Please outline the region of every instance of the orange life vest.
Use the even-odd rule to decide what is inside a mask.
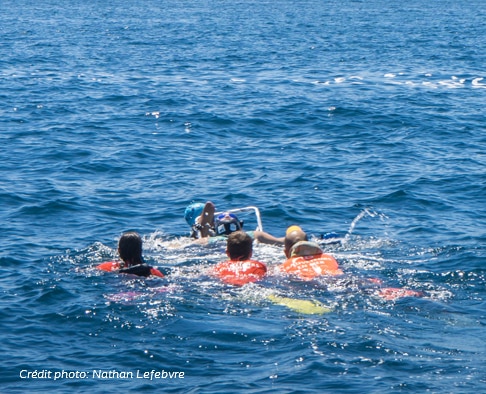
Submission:
[[[320,255],[298,256],[292,257],[285,261],[280,267],[281,270],[294,275],[298,276],[303,279],[308,280],[314,279],[315,277],[325,275],[341,275],[343,272],[339,269],[337,261],[332,256],[325,254],[318,254]]]
[[[344,273],[339,268],[338,264],[335,258],[327,254],[323,253],[319,246],[312,242],[302,241],[295,244],[290,251],[291,257],[288,259],[279,267],[281,271],[295,275],[305,280],[310,280],[316,277],[326,275],[340,275]]]
[[[116,261],[108,261],[98,265],[96,268],[100,270],[106,271],[108,272],[120,270],[121,266],[120,262]]]
[[[258,261],[252,260],[234,261],[236,260],[229,260],[218,264],[212,269],[212,273],[219,278],[225,283],[233,285],[241,286],[248,283],[257,281],[263,278],[267,272],[267,268],[265,264]]]
[[[97,269],[109,272],[116,271],[121,271],[121,263],[118,261],[109,261],[101,264],[96,267]],[[122,269],[121,273],[133,274],[140,276],[149,276],[144,273],[140,272],[136,269],[139,266],[133,266]],[[158,269],[148,266],[144,266],[149,269],[144,271],[148,271],[152,275],[160,277],[165,277]]]

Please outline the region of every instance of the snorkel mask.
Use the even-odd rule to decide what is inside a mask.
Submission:
[[[215,220],[215,231],[217,236],[224,235],[228,235],[233,232],[238,231],[242,229],[243,222],[240,222],[234,214],[225,212],[217,216]]]

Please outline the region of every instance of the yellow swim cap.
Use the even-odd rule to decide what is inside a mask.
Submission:
[[[291,225],[293,226],[288,227],[286,231],[286,235],[287,235],[294,231],[303,231],[300,227],[296,225]]]

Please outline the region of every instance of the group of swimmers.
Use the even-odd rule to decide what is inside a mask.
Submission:
[[[216,264],[211,270],[211,274],[220,278],[224,283],[239,285],[260,280],[267,274],[267,267],[263,262],[252,260],[253,246],[253,241],[275,245],[283,245],[286,261],[278,267],[278,270],[305,280],[310,280],[323,275],[338,275],[342,274],[337,262],[331,255],[325,254],[317,243],[309,241],[306,233],[298,225],[290,226],[286,231],[285,237],[278,238],[262,231],[244,231],[242,222],[232,213],[224,212],[215,217],[215,205],[209,201],[204,204],[192,204],[185,210],[185,219],[191,227],[191,235],[195,243],[206,244],[222,239],[226,240],[226,253],[229,260]],[[111,261],[100,264],[96,268],[106,271],[110,271],[147,277],[151,275],[162,277],[164,276],[159,270],[144,263],[142,255],[142,239],[138,233],[132,231],[122,234],[118,244],[118,251],[121,261]]]
[[[325,253],[316,242],[309,241],[307,235],[299,226],[295,225],[288,227],[284,237],[278,238],[260,230],[256,231],[244,231],[242,222],[232,212],[224,212],[215,216],[215,208],[213,202],[195,203],[188,206],[185,212],[185,219],[191,227],[191,236],[196,244],[209,244],[215,241],[226,240],[226,252],[228,259],[211,267],[209,273],[227,284],[239,286],[263,279],[267,273],[267,267],[265,263],[252,259],[254,241],[263,243],[283,246],[286,260],[275,268],[281,273],[291,275],[302,280],[311,280],[321,276],[335,276],[343,274],[335,258]],[[118,253],[121,261],[111,261],[103,263],[96,267],[101,270],[145,277],[151,276],[164,277],[164,274],[157,269],[146,264],[142,256],[142,239],[138,233],[132,231],[122,234],[118,243]],[[381,287],[381,279],[368,279],[369,284],[378,286],[378,296],[386,300],[393,300],[404,297],[423,297],[423,292],[410,289],[390,287]]]

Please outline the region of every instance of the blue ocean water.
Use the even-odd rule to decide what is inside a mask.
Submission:
[[[485,355],[486,154],[486,10],[482,1],[355,1],[279,0],[275,1],[179,0],[104,1],[2,0],[0,10],[0,214],[3,240],[0,255],[1,392],[128,392],[243,393],[402,392],[465,393],[486,391]],[[265,230],[281,237],[288,225],[299,224],[316,239],[331,230],[343,237],[343,244],[325,244],[326,250],[337,258],[345,276],[302,283],[273,273],[260,283],[231,289],[206,274],[207,268],[224,259],[224,245],[209,247],[190,246],[183,212],[189,202],[212,200],[220,209],[258,206]],[[92,267],[115,257],[118,236],[131,228],[143,235],[146,260],[168,273],[165,279],[136,279],[101,273]],[[316,299],[333,309],[324,315],[305,315],[267,300],[271,292],[297,299]],[[418,290],[425,296],[385,301],[369,283],[371,277],[389,286]],[[273,269],[285,259],[281,248],[257,244],[253,255]]]

